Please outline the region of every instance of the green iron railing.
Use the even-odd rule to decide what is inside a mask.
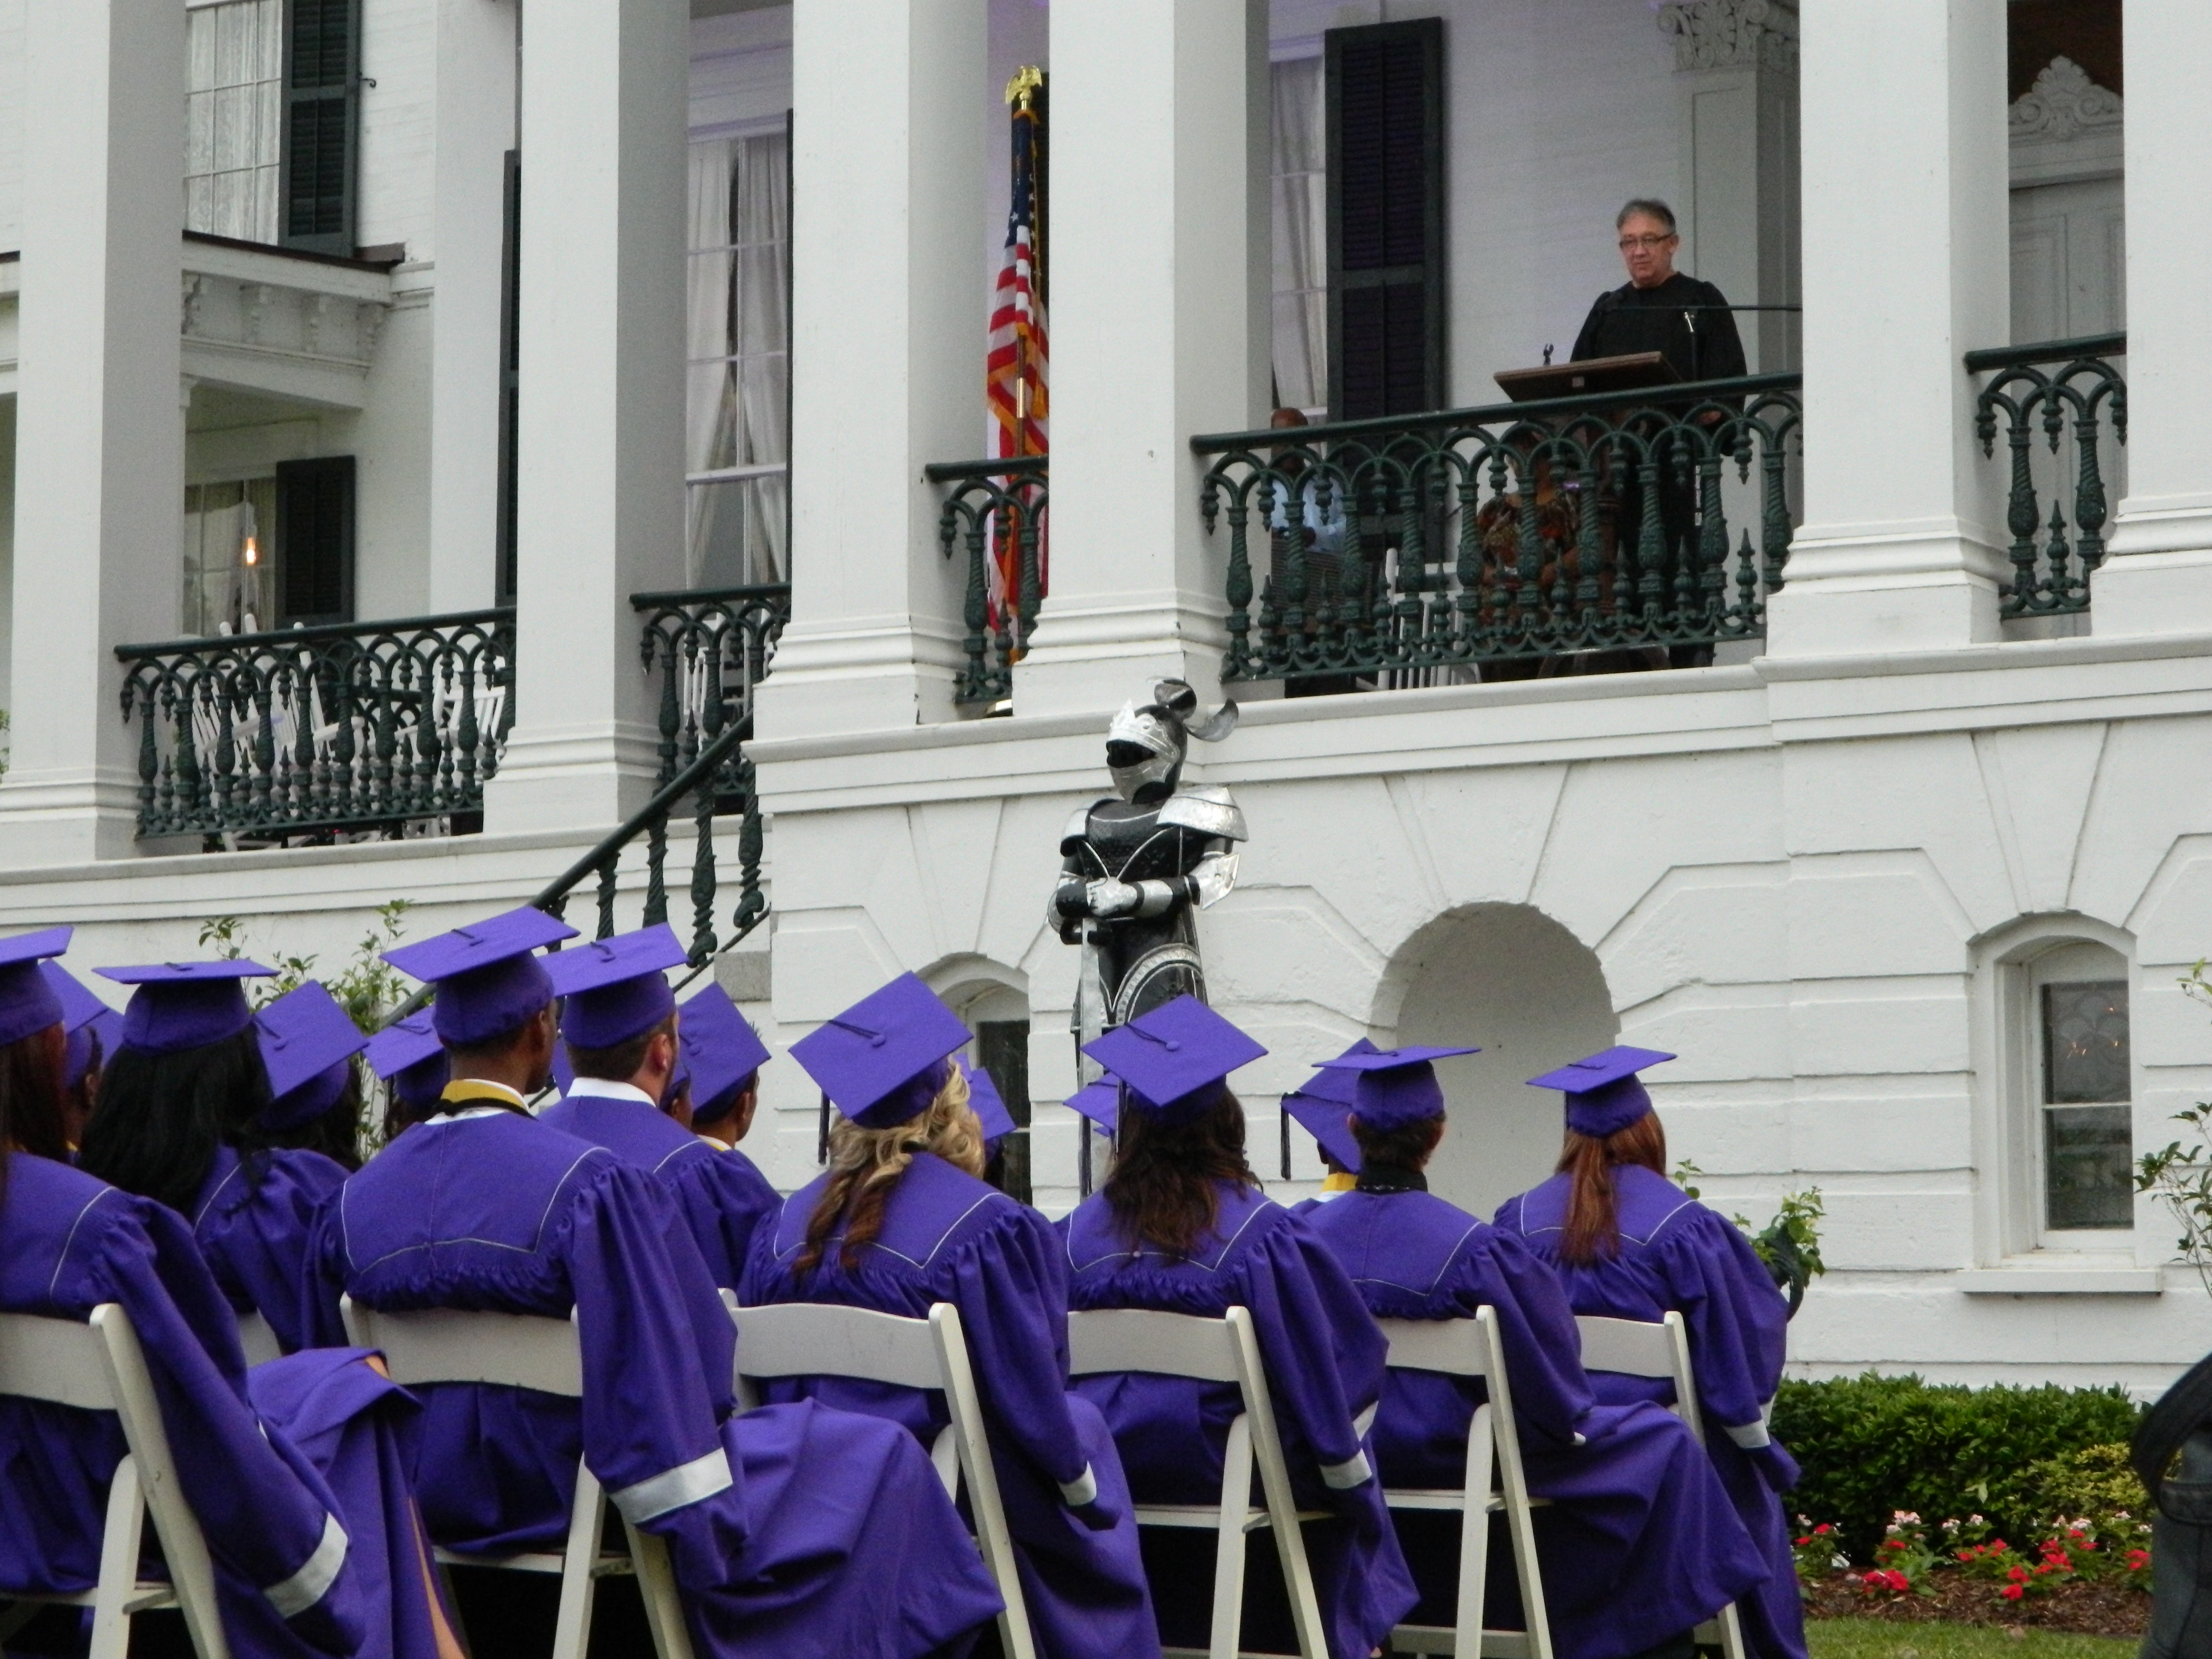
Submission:
[[[1035,456],[928,465],[924,474],[930,482],[950,486],[940,514],[939,532],[941,551],[948,560],[963,542],[967,556],[965,663],[955,697],[961,703],[993,702],[1012,696],[1012,667],[1024,648],[1036,624],[1042,592],[1042,557],[1048,518],[1048,457]],[[1012,581],[1003,574],[1010,562],[1013,568]]]
[[[514,723],[514,611],[504,608],[363,624],[341,624],[115,647],[124,668],[122,717],[139,721],[138,835],[312,840],[366,830],[397,836],[407,823],[477,815]]]
[[[659,784],[665,784],[732,726],[750,727],[755,688],[766,675],[776,643],[790,615],[790,586],[786,582],[708,590],[645,592],[631,595],[631,605],[644,618],[639,644],[646,672],[659,672]],[[724,777],[725,794],[744,794],[733,775]]]
[[[1802,442],[1801,375],[1773,374],[1648,390],[1192,438],[1193,452],[1211,458],[1199,501],[1209,532],[1227,520],[1228,681],[1374,673],[1394,684],[1420,684],[1438,672],[1608,650],[1639,651],[1663,663],[1665,649],[1763,636],[1765,597],[1781,586],[1793,531],[1790,480]]]
[[[2090,605],[2090,575],[2102,562],[2110,512],[2105,444],[2109,433],[2114,469],[2126,438],[2126,388],[2124,375],[2111,360],[2126,354],[2124,332],[1971,352],[1963,359],[1968,374],[1991,375],[1976,395],[1975,430],[1986,456],[1993,457],[2002,419],[2009,471],[2006,504],[2012,577],[2000,590],[2001,615],[2008,618],[2082,612]],[[2039,435],[2050,459],[2039,464],[2034,454]],[[2070,526],[2063,501],[2072,496]]]

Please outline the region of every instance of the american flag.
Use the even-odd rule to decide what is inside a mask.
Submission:
[[[1024,67],[1006,88],[1012,118],[1012,198],[1002,266],[998,276],[988,346],[986,386],[994,459],[1048,453],[1048,344],[1044,282],[1045,93],[1043,76],[1036,67]],[[1018,607],[1020,575],[1017,536],[999,533],[995,523],[989,571],[989,598],[994,627],[1010,599]],[[1041,530],[1039,547],[1039,592],[1043,592],[1044,556]]]

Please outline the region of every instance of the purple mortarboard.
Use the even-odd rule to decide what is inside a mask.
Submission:
[[[1348,1054],[1321,1063],[1322,1069],[1351,1073],[1356,1079],[1352,1103],[1353,1112],[1369,1127],[1385,1131],[1444,1115],[1445,1102],[1433,1070],[1433,1060],[1480,1052],[1476,1047],[1406,1047],[1393,1050]]]
[[[447,1045],[468,1048],[509,1033],[550,1002],[554,994],[550,981],[534,952],[543,946],[575,937],[577,931],[535,908],[524,907],[463,928],[383,953],[383,960],[416,978],[437,984],[438,993],[433,1011],[434,1030]]]
[[[545,960],[544,969],[562,1003],[560,1028],[564,1042],[584,1049],[614,1048],[639,1036],[674,1013],[676,1004],[664,970],[686,963],[686,952],[671,927],[663,924],[576,945]]]
[[[247,978],[272,977],[275,970],[243,958],[98,969],[101,977],[136,987],[123,1016],[122,1044],[149,1053],[166,1055],[221,1042],[248,1029],[253,1018],[240,981]]]
[[[981,1125],[988,1154],[1000,1142],[1018,1127],[988,1071],[979,1066],[964,1068],[969,1088],[971,1106]]]
[[[10,1044],[48,1027],[66,1023],[64,1004],[47,971],[47,959],[67,951],[74,928],[64,924],[0,940],[0,1044]]]
[[[66,1042],[64,1088],[75,1091],[92,1066],[94,1036],[98,1037],[103,1057],[112,1055],[119,1042],[121,1018],[100,998],[57,962],[47,960],[40,962],[40,972],[58,1000]]]
[[[368,1040],[324,985],[311,980],[264,1007],[254,1016],[258,1044],[273,1099],[259,1115],[262,1127],[278,1133],[298,1128],[335,1107],[350,1076],[352,1056],[368,1047]]]
[[[449,1079],[449,1066],[429,1012],[423,1012],[391,1024],[370,1039],[365,1054],[373,1072],[389,1083],[402,1103],[415,1111],[426,1111],[437,1103]]]
[[[1090,1120],[1098,1131],[1110,1135],[1116,1130],[1119,1116],[1121,1086],[1118,1079],[1109,1074],[1085,1086],[1066,1101],[1065,1104],[1081,1116]]]
[[[1282,1097],[1282,1107],[1316,1139],[1322,1152],[1348,1171],[1357,1174],[1363,1166],[1357,1143],[1346,1121],[1356,1095],[1357,1074],[1333,1067],[1319,1068],[1301,1089]],[[1379,1052],[1370,1040],[1360,1038],[1340,1059],[1373,1054]]]
[[[679,1045],[691,1079],[694,1122],[713,1122],[726,1114],[726,1108],[769,1058],[769,1052],[726,993],[720,985],[710,985],[680,1006],[678,1030]]]
[[[1217,1103],[1227,1075],[1268,1051],[1197,999],[1186,994],[1084,1045],[1082,1052],[1116,1074],[1127,1085],[1129,1103],[1165,1124],[1191,1121]]]
[[[1621,1044],[1528,1080],[1531,1086],[1560,1090],[1565,1092],[1565,1115],[1567,1127],[1589,1138],[1601,1139],[1626,1127],[1651,1111],[1650,1098],[1636,1074],[1646,1066],[1678,1058],[1674,1054]]]
[[[914,975],[908,972],[793,1044],[790,1051],[843,1115],[863,1128],[885,1128],[908,1121],[928,1108],[945,1079],[945,1058],[970,1041],[967,1027]]]

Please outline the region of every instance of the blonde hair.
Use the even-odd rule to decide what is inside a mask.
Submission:
[[[843,1225],[840,1264],[849,1270],[858,1250],[879,1235],[890,1195],[917,1153],[928,1152],[980,1179],[986,1163],[983,1129],[970,1106],[970,1087],[958,1060],[947,1061],[947,1077],[925,1112],[907,1122],[885,1128],[868,1128],[840,1116],[831,1127],[829,1140],[829,1180],[808,1221],[805,1243],[794,1266],[800,1278],[811,1273],[823,1261],[832,1236]]]

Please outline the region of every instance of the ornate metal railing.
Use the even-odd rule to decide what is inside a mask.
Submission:
[[[2123,372],[2110,360],[2125,356],[2126,336],[2116,333],[1968,353],[1964,364],[1970,374],[1991,375],[1976,396],[1975,429],[1986,455],[1993,457],[2002,418],[2009,467],[2006,513],[2013,576],[2001,591],[2001,614],[2008,618],[2086,611],[2090,603],[2090,575],[2102,562],[2110,508],[2106,460],[2118,469],[2118,449],[2126,442],[2126,387]],[[2034,453],[2039,435],[2050,459],[2039,463]],[[2071,526],[2063,500],[2071,494]]]
[[[955,699],[963,703],[994,702],[1012,696],[1012,671],[1035,628],[1043,588],[1043,552],[1048,523],[1048,459],[1041,456],[932,464],[924,470],[929,481],[950,486],[940,514],[939,532],[941,551],[948,560],[963,540],[967,555],[965,664]]]
[[[644,617],[640,648],[645,670],[660,674],[659,784],[665,785],[731,728],[750,729],[755,689],[768,672],[774,650],[790,614],[790,585],[773,584],[708,590],[634,593],[630,603]],[[721,793],[734,801],[746,794],[750,786],[736,775],[737,761],[732,759],[717,781]]]
[[[1407,685],[1480,665],[1518,662],[1530,673],[1547,657],[1624,650],[1662,666],[1668,650],[1763,635],[1766,596],[1781,586],[1793,531],[1790,477],[1802,443],[1801,376],[1775,374],[1650,390],[1193,438],[1193,451],[1212,457],[1199,502],[1209,530],[1228,521],[1226,680],[1370,674]]]
[[[228,835],[258,839],[308,837],[367,830],[397,836],[408,823],[478,813],[514,721],[514,610],[507,607],[362,625],[346,624],[117,647],[123,664],[122,716],[140,721],[138,832],[142,836]]]

